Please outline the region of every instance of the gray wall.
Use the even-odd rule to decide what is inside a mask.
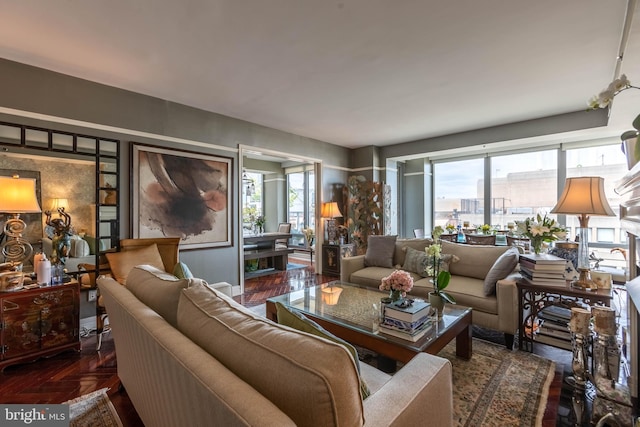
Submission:
[[[323,164],[341,169],[349,167],[349,149],[186,106],[6,60],[0,59],[0,120],[119,139],[121,140],[121,192],[122,238],[131,236],[129,193],[130,150],[132,142],[136,142],[230,157],[234,160],[234,188],[239,189],[238,156],[238,144],[254,146],[323,160]],[[182,251],[180,259],[187,263],[194,274],[211,282],[226,281],[235,285],[239,284],[239,271],[228,266],[239,266],[238,244],[240,237],[236,211],[238,193],[231,202],[234,235],[232,247]],[[332,187],[331,174],[323,174],[323,187]]]

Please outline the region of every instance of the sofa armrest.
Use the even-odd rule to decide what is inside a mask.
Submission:
[[[366,256],[362,255],[356,255],[358,256],[346,257],[342,257],[340,263],[341,261],[340,270],[340,280],[344,282],[350,282],[350,278],[352,273],[361,269],[365,268],[364,260]]]
[[[229,283],[225,282],[216,282],[218,283],[208,284],[208,286],[221,292],[230,297],[232,297],[232,287]]]
[[[498,280],[496,284],[496,293],[498,305],[498,310],[499,330],[515,335],[520,323],[518,311],[518,295],[517,282],[521,276],[517,273],[512,273],[504,279]]]
[[[363,401],[366,427],[431,425],[436,426],[451,426],[453,421],[452,372],[451,363],[446,359],[425,353],[419,353],[376,392]]]

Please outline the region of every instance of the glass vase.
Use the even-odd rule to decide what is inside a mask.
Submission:
[[[390,290],[389,299],[390,297],[393,303],[402,299],[402,292],[399,290]]]

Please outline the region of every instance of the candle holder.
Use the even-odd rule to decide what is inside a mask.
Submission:
[[[586,405],[585,400],[586,382],[589,374],[587,361],[588,349],[588,338],[579,333],[572,333],[572,361],[573,383],[574,388],[572,398],[572,408],[576,419],[577,425],[581,425],[585,412]]]

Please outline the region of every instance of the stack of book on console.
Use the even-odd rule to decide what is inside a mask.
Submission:
[[[435,329],[434,318],[433,320],[431,306],[428,302],[415,300],[412,305],[405,307],[400,306],[401,301],[385,305],[383,319],[379,328],[380,332],[397,337],[415,342],[423,337],[427,334]]]
[[[521,254],[519,258],[520,272],[524,280],[531,284],[551,286],[566,286],[565,274],[566,266],[567,261],[563,258],[558,257],[550,254]]]
[[[571,335],[568,326],[571,316],[571,310],[564,307],[552,305],[544,308],[538,314],[540,325],[538,329],[538,335],[536,341],[556,346],[561,348],[572,349],[571,340]]]

